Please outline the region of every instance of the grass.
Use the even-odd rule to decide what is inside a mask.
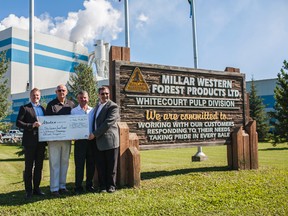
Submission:
[[[91,194],[75,195],[71,194],[60,198],[54,198],[47,194],[45,198],[34,197],[29,201],[24,200],[24,185],[22,179],[22,173],[24,166],[23,158],[19,158],[14,154],[18,150],[16,146],[0,145],[0,215],[288,215],[288,145],[281,145],[274,147],[268,143],[259,143],[259,170],[230,171],[227,166],[225,146],[209,147],[204,147],[203,150],[208,157],[208,161],[200,162],[191,162],[191,156],[196,153],[196,148],[172,149],[141,151],[141,188],[123,188],[112,194]],[[49,195],[49,167],[47,159],[44,164],[44,173],[41,188]],[[74,179],[74,164],[73,157],[71,157],[68,175],[68,189],[72,190]]]

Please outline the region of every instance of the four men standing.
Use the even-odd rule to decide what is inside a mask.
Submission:
[[[25,169],[24,178],[27,199],[34,195],[45,195],[39,188],[42,175],[42,171],[44,156],[46,142],[38,142],[38,128],[41,124],[37,118],[38,116],[51,115],[89,115],[89,126],[90,134],[88,140],[83,139],[75,141],[74,155],[75,163],[75,190],[76,194],[84,192],[82,184],[84,176],[84,167],[86,161],[86,192],[94,192],[93,182],[93,178],[95,170],[95,162],[97,167],[100,192],[107,192],[111,193],[115,192],[116,188],[117,165],[119,150],[119,138],[117,122],[120,118],[118,105],[109,99],[110,90],[106,87],[98,88],[99,102],[94,109],[88,105],[89,97],[87,91],[81,91],[77,94],[78,106],[74,108],[74,103],[66,98],[68,92],[65,85],[61,84],[56,87],[56,98],[48,103],[46,110],[39,104],[41,94],[39,89],[35,88],[30,92],[30,97],[31,103],[21,106],[18,115],[16,125],[24,130],[22,143],[25,150]],[[63,141],[48,141],[50,176],[50,190],[52,195],[56,196],[67,193],[66,182],[71,146],[71,140]],[[32,175],[33,177],[33,187],[32,184]]]

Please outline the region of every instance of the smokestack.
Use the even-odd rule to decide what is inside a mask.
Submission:
[[[109,62],[109,50],[110,44],[108,43],[104,43],[103,40],[97,40],[95,46],[94,57],[95,65],[96,63],[97,75],[98,79],[108,78]]]

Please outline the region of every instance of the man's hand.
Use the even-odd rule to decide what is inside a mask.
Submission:
[[[95,137],[93,133],[90,134],[88,139],[91,140],[93,140]]]
[[[37,129],[40,125],[41,127],[41,123],[37,121],[33,123],[33,128],[37,127]]]

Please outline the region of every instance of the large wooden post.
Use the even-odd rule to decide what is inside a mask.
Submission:
[[[136,133],[129,133],[129,129],[128,125],[124,122],[119,122],[118,125],[119,129],[120,141],[120,151],[119,157],[118,172],[117,183],[120,187],[122,186],[139,187],[140,185],[140,160],[139,145],[139,141],[138,137]]]
[[[256,130],[256,121],[250,121],[245,127],[245,129],[249,135],[249,140],[250,160],[251,166],[250,164],[250,169],[258,169],[259,165],[258,164],[258,134]]]
[[[139,143],[139,139],[136,133],[129,133],[129,144],[130,146],[127,152],[128,172],[128,174],[127,185],[131,187],[139,187],[140,185],[140,178],[141,180],[140,171],[140,160]]]
[[[256,121],[251,121],[245,126],[245,130],[244,131],[242,127],[235,128],[231,136],[232,136],[232,141],[231,145],[227,146],[227,154],[228,166],[229,166],[233,169],[237,170],[242,169],[240,170],[251,169],[258,169],[258,136],[256,130]]]
[[[109,54],[109,85],[111,96],[110,94],[111,100],[112,100],[117,103],[117,99],[121,100],[120,99],[120,90],[115,89],[115,83],[118,82],[119,82],[120,77],[115,75],[115,60],[119,60],[126,61],[130,62],[130,48],[126,47],[123,47],[111,46]]]
[[[119,160],[118,167],[117,184],[120,186],[124,186],[126,185],[134,187],[140,186],[140,163],[139,142],[138,138],[136,134],[129,134],[129,129],[128,125],[124,122],[120,122],[118,123],[120,139]],[[116,89],[115,84],[120,82],[120,77],[116,76],[115,69],[115,60],[118,60],[130,62],[130,48],[124,47],[111,46],[109,54],[109,80],[110,96],[111,100],[112,100],[118,104],[120,104],[120,89]]]
[[[245,169],[247,166],[248,160],[246,152],[248,145],[247,140],[248,142],[248,134],[246,134],[242,127],[239,127],[235,129],[235,130],[232,134],[232,153],[233,157],[232,162],[232,169]]]
[[[118,125],[119,129],[120,143],[119,151],[118,170],[118,184],[122,186],[126,184],[128,176],[127,169],[127,156],[126,158],[127,152],[126,154],[128,147],[129,149],[129,128],[127,124],[123,122],[119,122]]]

